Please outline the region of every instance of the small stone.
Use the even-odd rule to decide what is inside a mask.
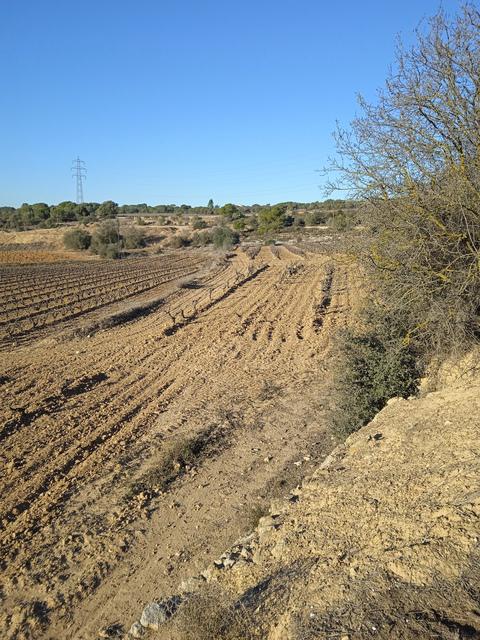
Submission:
[[[103,628],[99,631],[98,637],[104,639],[115,638],[119,638],[123,636],[122,630],[122,626],[118,624],[114,623]]]
[[[229,568],[235,565],[236,561],[236,559],[233,554],[230,554],[224,559],[223,564],[223,565],[225,568]]]
[[[212,579],[214,575],[219,569],[215,564],[211,564],[203,571],[201,575],[205,579],[207,583],[211,582]]]
[[[152,602],[145,607],[141,615],[140,624],[144,627],[158,631],[161,625],[167,621],[168,615],[167,607],[163,603]]]
[[[202,576],[196,576],[185,579],[181,582],[177,590],[181,593],[191,593],[197,591],[200,587],[205,581],[205,578]]]
[[[274,516],[270,515],[269,516],[265,516],[260,518],[258,522],[258,528],[260,529],[273,527],[277,525],[279,523],[276,523]]]
[[[145,628],[139,623],[141,622],[134,622],[129,630],[129,634],[134,638],[142,638],[145,634]]]

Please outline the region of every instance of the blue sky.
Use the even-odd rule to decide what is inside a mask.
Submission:
[[[399,34],[410,43],[419,20],[436,12],[440,3],[428,0],[374,0],[330,2],[319,0],[128,0],[85,0],[80,4],[60,0],[0,0],[0,77],[2,92],[0,103],[0,204],[17,206],[23,202],[75,200],[75,184],[69,173],[72,159],[78,155],[87,162],[88,176],[84,188],[87,201],[206,204],[210,197],[220,204],[229,201],[248,204],[290,200],[307,201],[322,199],[321,178],[314,170],[323,167],[334,150],[331,134],[337,119],[347,124],[355,114],[358,91],[372,100],[394,59],[395,36]],[[461,3],[444,0],[443,8],[454,13]]]

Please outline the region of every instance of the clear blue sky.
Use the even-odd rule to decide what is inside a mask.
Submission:
[[[318,170],[334,151],[331,135],[337,119],[346,124],[355,115],[357,91],[373,99],[393,60],[396,33],[410,43],[417,22],[439,9],[437,0],[346,0],[342,2],[309,0],[86,0],[79,3],[62,0],[0,0],[0,204],[17,206],[23,202],[75,200],[75,186],[69,172],[72,159],[78,155],[87,162],[86,201],[206,204],[210,197],[216,202],[261,203],[289,200],[310,201],[323,198]],[[443,7],[454,13],[461,3],[444,0]]]

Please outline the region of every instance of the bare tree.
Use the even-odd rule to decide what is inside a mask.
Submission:
[[[480,11],[468,3],[454,20],[449,20],[442,10],[423,28],[417,29],[417,43],[409,50],[398,44],[395,66],[373,105],[359,97],[362,115],[354,120],[348,130],[338,127],[335,136],[339,155],[331,167],[338,172],[338,180],[329,186],[347,188],[354,197],[366,202],[365,219],[370,232],[365,254],[379,275],[390,304],[395,304],[407,314],[410,329],[409,337],[424,338],[430,345],[437,340],[443,346],[454,339],[464,339],[478,330],[480,291]]]

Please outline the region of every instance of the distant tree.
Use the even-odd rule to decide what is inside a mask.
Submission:
[[[40,223],[50,217],[50,207],[45,203],[36,203],[31,205],[31,208],[33,216],[33,220],[34,224]]]
[[[65,222],[72,221],[76,220],[76,216],[77,206],[75,202],[69,201],[64,201],[53,207],[51,211],[51,218],[54,223],[60,223]]]
[[[133,227],[127,227],[123,233],[122,237],[122,241],[123,245],[126,249],[131,249],[140,248],[146,246],[145,234],[143,230]]]
[[[203,247],[213,242],[213,235],[210,231],[204,230],[206,231],[197,232],[192,235],[192,246],[197,247]]]
[[[262,209],[258,214],[258,229],[260,233],[265,233],[273,231],[278,231],[287,225],[288,219],[285,211],[285,207],[280,205],[275,206]]]
[[[323,211],[317,210],[313,210],[307,212],[305,216],[305,224],[311,226],[321,225],[325,224],[327,220],[327,214]]]
[[[329,226],[336,231],[346,231],[350,229],[354,226],[355,222],[355,218],[351,211],[347,211],[347,212],[342,209],[338,209],[333,213],[331,214],[328,220]]]
[[[219,211],[221,215],[225,217],[225,219],[230,220],[239,219],[237,218],[243,217],[243,213],[238,209],[238,207],[231,203],[228,203],[221,207]]]
[[[118,204],[110,200],[108,200],[99,205],[96,211],[97,216],[100,218],[114,218],[118,215],[119,211]]]
[[[215,247],[221,249],[227,250],[231,248],[239,242],[239,235],[226,226],[217,227],[217,228],[213,230],[212,236],[212,240]]]
[[[214,203],[213,199],[210,199],[208,202],[207,208],[209,209],[213,209],[214,207]]]

